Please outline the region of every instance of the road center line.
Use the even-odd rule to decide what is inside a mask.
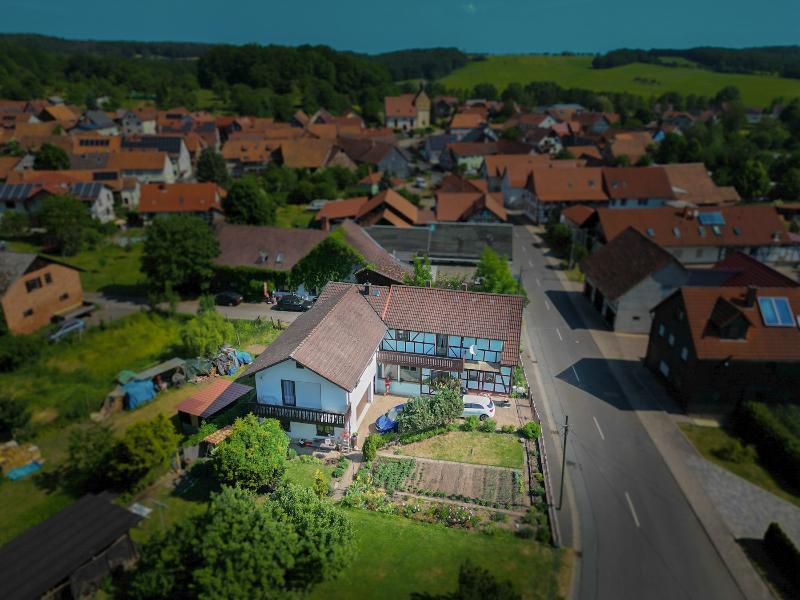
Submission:
[[[537,277],[536,279],[536,283],[538,287],[541,287],[541,283],[539,279]]]
[[[573,364],[571,367],[571,368],[578,382],[580,382],[580,379],[577,372]]]
[[[556,330],[558,336],[561,342],[562,341],[563,343],[563,339],[562,334],[561,334],[559,329],[557,327]]]
[[[550,308],[549,304],[547,300],[544,301],[545,307],[549,312]]]
[[[640,527],[640,523],[636,512],[631,499],[627,491],[626,490],[625,496],[634,520],[636,527],[638,528]]]
[[[601,429],[598,420],[597,421],[596,417],[593,417],[594,422],[601,438],[603,440],[605,440],[605,437]]]
[[[533,267],[533,263],[532,260],[528,260],[529,267]]]

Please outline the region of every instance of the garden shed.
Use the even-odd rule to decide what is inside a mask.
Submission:
[[[216,379],[208,385],[199,390],[176,406],[183,433],[195,432],[199,428],[203,421],[212,418],[228,408],[237,400],[253,391],[253,387],[245,385],[225,379]]]

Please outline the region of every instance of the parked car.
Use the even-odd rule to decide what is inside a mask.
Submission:
[[[417,177],[414,184],[416,188],[421,189],[426,189],[427,185],[426,181],[424,177]]]
[[[290,294],[281,297],[275,305],[275,310],[282,310],[300,312],[304,312],[310,309],[313,305],[312,301],[302,298],[294,294]]]
[[[375,423],[375,428],[378,433],[385,433],[397,430],[397,417],[404,407],[403,403],[392,408],[386,413],[378,418]]]
[[[69,319],[58,325],[53,329],[49,336],[49,341],[55,343],[76,332],[82,332],[85,328],[85,321],[78,319]]]
[[[236,306],[240,304],[243,300],[243,296],[237,292],[229,291],[225,291],[227,292],[222,292],[216,295],[215,300],[215,304],[223,306]]]
[[[472,394],[468,394],[461,397],[464,405],[464,410],[461,417],[478,416],[481,421],[494,417],[495,413],[495,405],[490,397]]]
[[[315,199],[308,204],[306,208],[307,211],[318,211],[322,209],[330,200],[324,199]]]

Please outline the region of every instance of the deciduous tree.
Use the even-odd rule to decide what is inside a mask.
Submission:
[[[303,284],[307,289],[320,291],[329,281],[341,281],[346,279],[358,268],[365,264],[363,257],[346,242],[341,230],[336,230],[320,243],[293,267],[290,278],[293,285],[297,286]]]
[[[196,172],[198,181],[205,182],[214,182],[223,187],[227,187],[230,182],[230,177],[222,155],[217,152],[211,147],[205,147],[202,151],[198,159]]]
[[[62,170],[69,169],[70,165],[70,161],[68,153],[60,147],[45,142],[34,155],[34,161],[33,168],[36,170]]]
[[[91,217],[85,207],[80,201],[68,196],[48,196],[44,201],[39,216],[40,223],[47,231],[47,235],[49,239],[62,255],[73,255],[82,249],[89,238],[92,227]]]
[[[200,218],[185,216],[168,216],[155,219],[149,229],[143,248],[142,269],[152,290],[164,291],[167,281],[176,289],[183,291],[199,291],[207,288],[213,276],[211,262],[219,253],[219,245],[208,225]]]
[[[213,451],[214,472],[221,482],[230,485],[240,485],[245,488],[258,491],[276,488],[285,472],[289,439],[277,420],[270,419],[260,422],[253,414],[235,420],[232,434]]]
[[[267,226],[275,224],[277,207],[274,201],[259,184],[258,180],[252,177],[245,177],[234,182],[231,186],[226,197],[223,201],[223,207],[227,220],[232,223]]]

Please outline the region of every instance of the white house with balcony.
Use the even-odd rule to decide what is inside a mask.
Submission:
[[[519,296],[396,285],[380,286],[332,282],[326,286],[313,308],[299,317],[248,369],[247,374],[255,374],[257,403],[251,409],[259,416],[279,419],[291,438],[344,437],[358,429],[376,393],[389,392],[396,395],[414,396],[432,393],[432,382],[441,378],[459,379],[463,388],[472,392],[491,394],[507,394],[511,392],[513,368],[518,364],[523,299]]]

